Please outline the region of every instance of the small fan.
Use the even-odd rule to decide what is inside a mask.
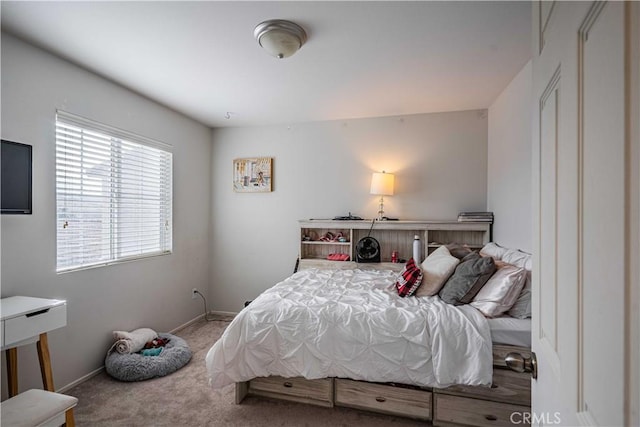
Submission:
[[[367,236],[359,240],[356,246],[356,261],[361,263],[365,263],[380,262],[380,244],[375,238]]]

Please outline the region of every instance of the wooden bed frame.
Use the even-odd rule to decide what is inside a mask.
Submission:
[[[522,414],[530,412],[531,386],[531,374],[512,371],[506,366],[505,357],[511,352],[519,353],[525,357],[530,357],[530,348],[502,345],[493,345],[494,371],[492,387],[472,386],[453,386],[442,389],[426,388],[397,384],[384,384],[338,378],[328,378],[309,380],[300,377],[286,378],[275,376],[254,379],[246,382],[236,383],[236,404],[240,404],[247,396],[258,396],[328,407],[341,406],[381,413],[430,421],[436,426],[466,425],[471,426],[507,426],[524,424]]]
[[[257,396],[304,403],[328,407],[339,406],[429,421],[435,426],[507,426],[527,424],[531,403],[531,374],[527,372],[515,372],[508,368],[505,359],[508,353],[518,353],[525,358],[531,358],[530,348],[493,344],[493,382],[491,387],[457,385],[442,389],[428,388],[391,383],[384,384],[338,378],[326,378],[310,380],[301,377],[285,378],[276,376],[257,378],[236,384],[235,403],[239,404],[248,396]],[[301,244],[299,261],[295,269],[320,268],[356,268],[401,270],[403,265],[383,261],[378,264],[357,264],[353,262],[326,261],[323,257],[330,252],[346,247],[348,253],[355,256],[352,241],[370,228],[370,221],[310,221],[300,221]],[[475,248],[480,248],[490,240],[490,224],[421,221],[405,222],[376,223],[378,233],[376,237],[384,247],[410,247],[414,234],[422,235],[424,241],[423,253],[427,254],[439,245],[453,242],[466,243]],[[349,237],[349,243],[309,244],[304,237],[310,234],[320,235],[331,230],[338,230]]]

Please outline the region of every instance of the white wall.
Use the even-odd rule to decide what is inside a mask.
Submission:
[[[49,333],[57,389],[101,366],[112,330],[148,326],[165,332],[201,314],[201,301],[189,298],[192,286],[208,291],[210,309],[237,312],[245,302],[291,273],[298,253],[298,218],[329,218],[351,212],[369,219],[376,215],[378,198],[369,194],[371,172],[385,170],[396,174],[396,195],[385,198],[386,214],[404,219],[455,219],[459,211],[492,209],[496,214],[495,241],[530,251],[531,232],[530,143],[523,136],[529,135],[528,98],[529,64],[488,110],[472,111],[246,128],[209,129],[183,116],[82,69],[2,33],[2,137],[34,145],[34,214],[30,216],[2,216],[2,296],[25,295],[67,299],[69,306],[68,327]],[[174,145],[174,255],[60,275],[55,274],[55,197],[54,116],[56,107]],[[232,192],[232,160],[238,157],[268,156],[274,158],[274,192],[258,194]],[[20,349],[20,390],[40,385],[34,344]]]
[[[211,154],[210,131],[207,127],[69,63],[2,33],[2,138],[33,145],[33,215],[5,215],[1,217],[2,268],[1,273],[2,297],[20,295],[66,299],[68,304],[68,326],[50,333],[49,340],[55,385],[58,389],[101,366],[114,330],[129,330],[139,327],[150,327],[159,331],[168,331],[202,314],[202,301],[191,299],[191,288],[209,289],[209,224],[211,199],[210,158]],[[171,144],[174,148],[174,253],[170,255],[116,265],[56,275],[55,154],[54,132],[55,112],[58,108]],[[41,386],[35,344],[19,348],[19,390]],[[6,381],[2,381],[3,395],[6,396]]]
[[[488,127],[488,182],[487,205],[489,210],[494,212],[493,240],[505,247],[516,248],[532,253],[532,187],[531,100],[531,61],[527,64],[504,90],[489,108]]]
[[[236,312],[240,310],[244,301],[253,299],[261,292],[292,272],[298,252],[299,236],[297,220],[307,218],[330,218],[350,212],[365,218],[374,218],[378,209],[378,197],[369,194],[371,172],[385,170],[396,174],[396,195],[385,198],[385,212],[390,216],[405,219],[456,219],[460,210],[485,210],[487,186],[487,125],[486,110],[310,123],[282,126],[217,129],[213,131],[212,172],[212,188],[211,305],[217,310]],[[274,191],[270,193],[234,193],[232,186],[232,161],[236,158],[257,156],[274,157]]]

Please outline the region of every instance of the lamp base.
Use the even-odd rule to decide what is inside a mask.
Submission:
[[[385,220],[384,213],[384,201],[382,195],[380,198],[379,209],[377,219],[379,221],[381,221]]]

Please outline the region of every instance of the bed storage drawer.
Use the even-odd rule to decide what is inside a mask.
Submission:
[[[496,366],[505,368],[507,367],[505,359],[508,354],[512,352],[518,353],[527,358],[531,358],[531,350],[530,348],[514,346],[497,344],[493,344],[492,348],[493,356],[493,363],[494,367]]]
[[[440,426],[461,425],[483,427],[493,426],[502,427],[529,424],[522,422],[529,417],[523,417],[523,413],[531,412],[529,407],[463,397],[434,393],[434,415],[433,426]]]
[[[275,376],[271,377],[266,377],[256,378],[250,381],[248,392],[251,395],[256,395],[313,404],[330,407],[333,406],[334,383],[332,378],[327,378],[312,380],[308,380],[302,377],[286,378]]]
[[[494,369],[493,378],[493,383],[491,387],[477,386],[467,386],[459,385],[453,386],[443,389],[438,389],[437,393],[462,396],[527,406],[531,406],[531,375],[528,373],[518,373],[510,370]]]
[[[335,405],[344,406],[388,414],[397,415],[425,420],[431,420],[432,393],[428,390],[415,389],[391,386],[344,379],[335,379]]]

